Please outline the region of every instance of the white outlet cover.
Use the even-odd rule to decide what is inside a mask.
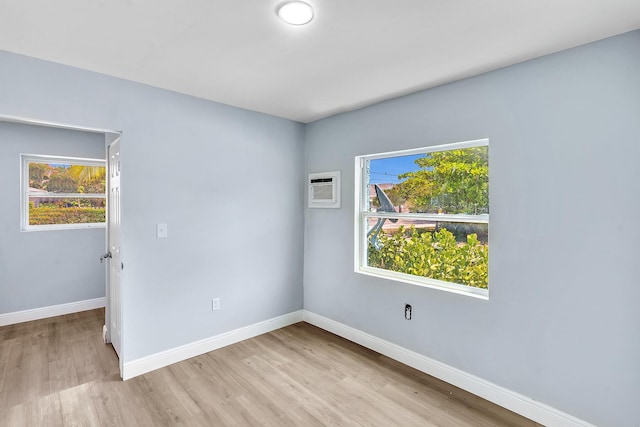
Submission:
[[[168,235],[168,231],[167,224],[157,224],[156,231],[156,237],[159,238],[166,238]]]

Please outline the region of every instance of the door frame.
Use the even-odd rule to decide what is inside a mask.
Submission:
[[[105,138],[105,159],[108,163],[108,145],[122,136],[122,131],[118,130],[91,127],[75,125],[17,116],[9,115],[0,113],[0,122],[14,123],[64,129],[103,134]],[[106,344],[111,342],[108,331],[107,325],[110,318],[110,288],[108,268],[106,268],[105,279],[106,279],[105,294],[105,325],[103,328],[103,337]],[[120,348],[122,354],[124,330],[124,322],[121,316],[120,332],[121,344]],[[105,247],[108,253],[108,233],[109,229],[107,221],[105,228]],[[120,376],[122,379],[124,362],[123,357],[119,357],[119,366]],[[122,307],[122,294],[120,294],[120,307]],[[121,274],[121,283],[122,281],[122,272]]]

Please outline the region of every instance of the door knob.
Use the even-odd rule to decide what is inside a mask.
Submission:
[[[101,256],[100,258],[100,262],[103,263],[104,260],[112,258],[112,256],[111,252],[107,252],[107,253]]]

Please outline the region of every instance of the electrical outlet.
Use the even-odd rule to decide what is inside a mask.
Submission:
[[[220,298],[213,298],[211,302],[211,310],[214,311],[219,310],[220,308]]]
[[[405,312],[404,310],[406,320],[411,320],[412,316],[412,306],[409,304],[405,304]]]

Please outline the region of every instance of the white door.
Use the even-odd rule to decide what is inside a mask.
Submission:
[[[107,292],[108,298],[106,313],[107,330],[106,337],[111,343],[121,361],[122,336],[121,331],[121,296],[120,287],[121,271],[123,267],[120,249],[121,216],[120,201],[120,139],[116,138],[108,147],[108,183],[109,193],[108,197],[107,234],[108,256],[107,260],[108,264],[107,268],[108,274],[107,280],[108,288]]]

